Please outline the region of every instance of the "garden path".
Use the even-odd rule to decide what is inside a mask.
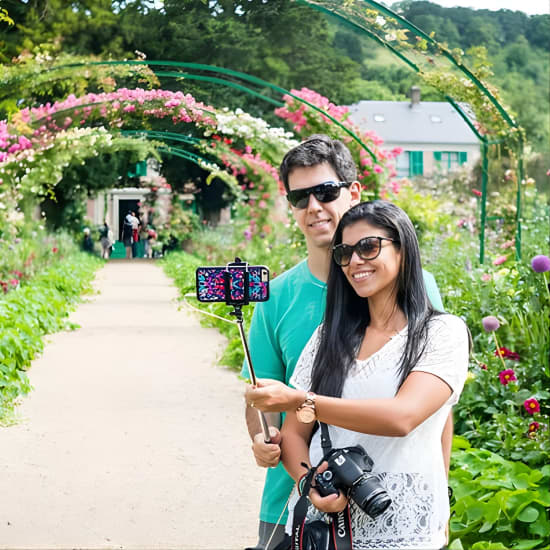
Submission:
[[[177,309],[177,292],[159,266],[146,261],[112,261],[99,271],[95,283],[100,293],[79,307],[70,319],[82,326],[78,331],[54,334],[29,373],[34,390],[19,409],[25,420],[16,426],[0,429],[0,549],[90,548],[169,549],[241,549],[256,543],[257,517],[264,472],[255,466],[243,418],[243,385],[235,373],[215,365],[224,341],[215,329],[202,328],[194,315]]]

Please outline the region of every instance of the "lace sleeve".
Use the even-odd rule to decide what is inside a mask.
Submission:
[[[294,372],[289,381],[292,386],[298,389],[308,391],[311,387],[311,377],[313,365],[319,344],[320,334],[320,326],[315,331],[304,348],[299,358]]]
[[[448,384],[453,392],[450,399],[450,404],[453,405],[457,402],[464,385],[467,376],[469,349],[468,331],[464,322],[458,317],[451,315],[442,315],[434,318],[431,322],[429,330],[427,346],[420,360],[413,370],[425,372],[436,375]]]

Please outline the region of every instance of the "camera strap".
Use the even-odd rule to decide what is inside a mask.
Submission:
[[[319,520],[306,525],[306,518],[309,505],[309,492],[312,486],[313,479],[319,465],[308,469],[302,489],[302,493],[294,509],[290,550],[352,550],[351,513],[349,503],[344,510],[338,513],[328,514],[330,518],[330,524]],[[321,462],[330,454],[332,447],[328,426],[324,423],[319,423],[321,430],[321,444],[323,451],[323,458]]]

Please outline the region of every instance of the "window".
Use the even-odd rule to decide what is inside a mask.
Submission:
[[[373,117],[375,122],[384,122],[385,120],[385,116],[382,114],[374,114],[374,116]]]
[[[403,151],[396,159],[396,167],[397,177],[401,178],[410,176],[410,151]]]
[[[423,175],[423,151],[409,151],[410,159],[410,176]]]
[[[467,162],[467,152],[450,152],[434,152],[434,158],[436,166],[442,173],[447,173],[455,170],[463,164]]]
[[[396,162],[397,177],[411,177],[419,175],[423,175],[423,151],[405,151],[397,157]]]

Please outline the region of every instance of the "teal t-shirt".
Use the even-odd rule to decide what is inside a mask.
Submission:
[[[254,311],[249,333],[249,345],[252,362],[257,377],[275,379],[288,383],[303,349],[322,320],[326,301],[326,284],[313,276],[308,267],[306,259],[273,280],[270,286],[270,299],[266,302],[258,303]],[[286,523],[287,512],[280,516],[295,483],[286,471],[280,462],[277,467],[267,469],[260,514],[260,520],[270,523]],[[438,288],[433,275],[424,271],[424,280],[428,296],[434,308],[443,312],[443,306]],[[248,366],[245,360],[242,370],[242,376],[249,377]]]

